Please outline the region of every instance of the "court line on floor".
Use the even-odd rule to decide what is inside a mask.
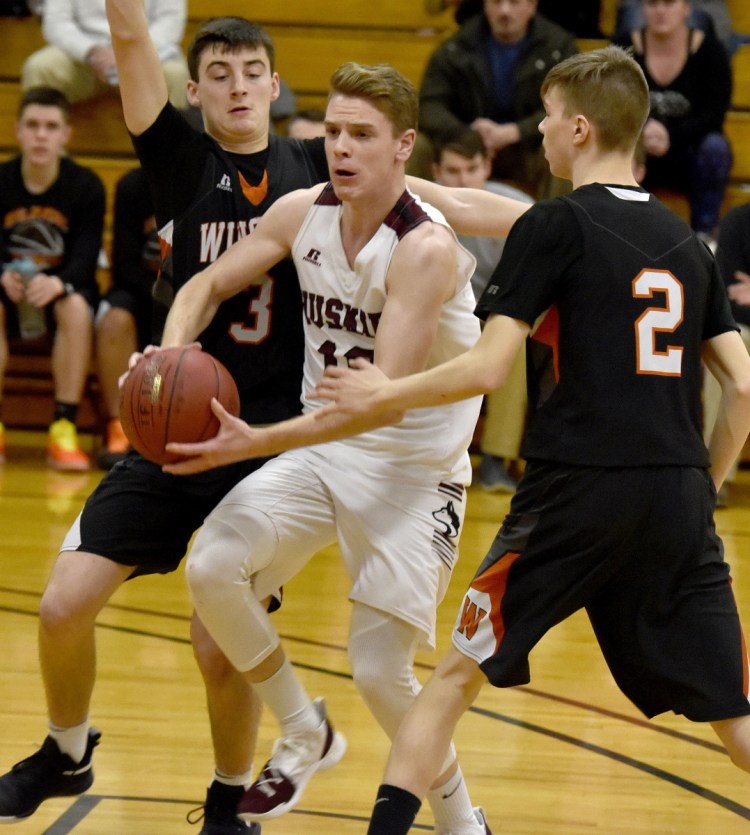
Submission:
[[[43,831],[42,835],[67,835],[102,803],[109,800],[123,802],[184,805],[196,807],[201,805],[196,801],[190,800],[121,795],[97,795],[90,792],[77,798],[66,811],[61,814],[54,823]],[[349,821],[367,823],[370,817],[342,813],[300,809],[298,808],[286,813],[292,816],[321,818],[336,821]],[[413,824],[412,830],[433,831],[433,827],[422,824]]]
[[[628,715],[589,703],[541,690],[528,685],[524,685],[509,689],[535,697],[577,708],[586,712],[607,717],[633,725],[652,733],[658,733],[718,753],[726,755],[725,748],[718,743],[698,738],[688,733],[657,725],[650,721],[642,718]],[[167,613],[145,608],[110,603],[104,608],[166,618],[183,622],[189,622],[190,616]],[[146,637],[152,637],[186,644],[190,643],[189,639],[161,634],[129,627],[98,623],[98,627]],[[281,635],[282,640],[344,652],[347,649],[339,644],[301,637],[285,633]],[[40,593],[0,586],[0,591],[38,598]],[[0,605],[0,611],[5,611],[34,616],[38,613]],[[430,672],[434,670],[434,666],[423,662],[416,662],[415,667]],[[331,670],[331,675],[340,675]]]
[[[621,763],[662,780],[712,802],[744,819],[750,820],[750,809],[704,787],[645,762],[551,729],[493,711],[472,706],[470,712],[546,736]],[[152,631],[99,623],[97,627],[160,640],[166,640],[189,646],[191,641],[187,638],[164,635]],[[351,680],[351,674],[293,660],[294,667],[322,674]],[[0,606],[0,610],[35,617],[37,613],[15,608]],[[679,735],[680,739],[688,743],[702,745],[705,741],[686,735]],[[660,732],[670,731],[644,722],[644,729]],[[571,702],[584,710],[599,710],[585,703]],[[609,711],[611,718],[628,720],[625,716]],[[308,639],[298,639],[306,644],[317,643]],[[293,636],[283,635],[284,640],[296,640]],[[544,691],[533,691],[532,695],[540,695]],[[525,687],[513,688],[523,693]],[[346,647],[336,647],[344,652]],[[545,698],[556,699],[551,694]],[[0,591],[7,590],[0,586]]]

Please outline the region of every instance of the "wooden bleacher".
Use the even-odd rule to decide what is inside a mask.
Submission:
[[[303,3],[280,3],[276,0],[254,0],[250,10],[246,0],[188,0],[188,24],[184,43],[185,47],[202,20],[217,15],[251,15],[275,40],[277,70],[294,91],[300,108],[322,107],[326,101],[328,80],[333,70],[345,60],[367,63],[391,62],[418,87],[428,56],[456,27],[451,12],[428,16],[421,0],[380,0],[376,4],[368,0],[313,0]],[[136,164],[122,116],[119,99],[115,93],[74,107],[74,132],[69,151],[78,161],[95,169],[106,184],[108,195],[105,242],[109,239],[114,185],[121,175]],[[0,18],[0,160],[15,152],[14,120],[19,96],[20,69],[27,55],[44,45],[38,18]],[[734,149],[735,157],[726,208],[750,200],[750,43],[739,48],[733,57],[735,84],[732,108],[725,127]],[[46,385],[44,397],[49,397],[48,359],[43,352],[11,357],[5,389],[5,408],[9,425],[24,423],[33,412],[24,404]],[[746,0],[728,0],[736,31],[750,35],[750,3]],[[614,29],[616,0],[602,0],[601,31],[609,37]],[[603,45],[604,41],[581,41],[578,48],[587,49]]]
[[[383,0],[375,5],[365,0],[349,0],[345,3],[322,0],[300,4],[283,4],[273,0],[253,2],[253,18],[267,29],[275,42],[277,68],[296,94],[300,108],[324,106],[329,78],[334,69],[347,59],[369,63],[390,62],[418,85],[428,56],[443,38],[456,28],[451,13],[429,17],[418,2],[405,4],[398,0]],[[109,239],[114,185],[121,175],[136,164],[129,137],[125,128],[118,96],[114,93],[91,102],[76,104],[73,115],[74,132],[69,148],[76,160],[95,169],[102,178],[108,192],[105,244]],[[49,419],[52,392],[48,351],[42,345],[32,348],[16,343],[11,355],[5,383],[4,414],[8,426],[45,426]],[[21,67],[28,54],[44,46],[39,20],[33,17],[24,19],[0,18],[0,37],[4,48],[0,52],[0,160],[16,152],[14,129]],[[189,17],[184,47],[202,20],[217,14],[247,16],[247,4],[238,0],[223,0],[220,10],[208,0],[189,0]],[[81,412],[80,427],[96,429],[97,413],[88,400]]]

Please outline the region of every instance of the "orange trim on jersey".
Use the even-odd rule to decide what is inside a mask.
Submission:
[[[538,342],[549,346],[552,351],[555,380],[559,382],[559,345],[560,323],[559,312],[556,305],[552,305],[548,310],[531,335],[531,338]]]
[[[258,206],[268,195],[268,180],[267,171],[264,170],[263,178],[258,186],[252,186],[246,181],[241,172],[238,172],[242,191],[244,195],[254,206]]]
[[[501,606],[506,592],[509,572],[513,564],[520,556],[520,552],[508,552],[483,573],[472,581],[471,588],[488,595],[491,603],[489,617],[495,640],[495,653],[499,649],[505,634],[505,627]],[[463,633],[468,640],[472,639],[481,621],[488,613],[479,607],[467,596],[465,600],[458,631]]]

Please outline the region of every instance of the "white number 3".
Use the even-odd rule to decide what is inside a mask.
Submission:
[[[649,269],[643,271],[634,279],[632,287],[634,298],[653,298],[654,292],[666,293],[666,302],[664,306],[647,308],[639,317],[635,323],[637,373],[670,376],[680,376],[681,370],[683,347],[667,345],[665,350],[659,351],[656,347],[656,333],[673,333],[683,321],[684,303],[683,285],[669,271]]]

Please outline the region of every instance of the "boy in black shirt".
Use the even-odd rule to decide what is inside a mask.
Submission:
[[[332,381],[317,390],[335,401],[330,411],[367,414],[446,403],[485,392],[500,384],[528,335],[532,377],[528,401],[533,412],[522,453],[529,463],[500,531],[467,592],[453,632],[453,645],[419,696],[397,733],[370,826],[371,835],[407,833],[459,719],[487,680],[500,688],[529,682],[528,653],[548,629],[585,607],[607,662],[621,690],[649,717],[670,709],[695,721],[710,722],[737,766],[750,771],[750,706],[747,689],[747,657],[722,546],[711,519],[717,490],[750,431],[750,360],[735,326],[719,272],[710,253],[685,224],[639,187],[632,175],[632,153],[648,112],[648,89],[640,68],[622,49],[612,47],[571,57],[552,68],[541,88],[546,114],[539,127],[552,173],[573,181],[572,194],[532,206],[511,230],[501,261],[476,311],[488,321],[474,349],[428,372],[391,381],[359,360],[359,370],[326,369]],[[702,441],[700,403],[702,360],[723,385],[719,416],[707,451]]]

